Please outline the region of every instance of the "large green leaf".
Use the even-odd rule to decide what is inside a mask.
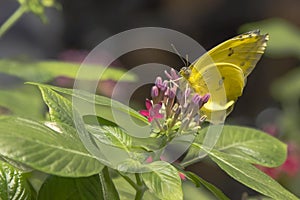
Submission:
[[[222,133],[214,147],[216,149],[251,163],[269,167],[275,167],[281,165],[285,161],[287,152],[286,145],[277,139],[261,131],[255,129],[235,126],[224,126],[222,132]],[[186,162],[198,156],[199,152],[201,151],[202,145],[205,135],[207,128],[204,128],[195,139],[191,146],[189,151],[184,161],[182,162]]]
[[[33,168],[47,173],[61,176],[74,177],[89,176],[98,173],[102,170],[103,166],[96,158],[88,152],[79,140],[66,134],[56,132],[44,125],[37,122],[32,121],[20,118],[7,117],[0,119],[0,154],[8,158],[27,165]]]
[[[89,133],[85,128],[84,122],[83,121],[73,106],[73,108],[71,102],[54,91],[50,88],[45,86],[39,85],[39,87],[43,95],[44,100],[48,106],[51,120],[55,122],[62,122],[67,123],[71,126],[74,126],[73,114],[77,116],[76,126],[78,133],[80,133],[79,137],[85,142],[88,141],[85,139],[90,139],[87,147],[92,148],[92,152],[101,157],[102,158],[108,157],[112,158],[114,153],[116,156],[118,152],[111,152],[114,150],[106,146],[106,148],[103,146],[107,145],[114,146],[122,149],[126,151],[126,154],[131,154],[131,150],[133,149],[141,151],[145,151],[141,145],[140,138],[135,138],[127,134],[123,130],[116,126],[87,126],[89,129]],[[149,138],[152,139],[152,145],[159,146],[155,143],[162,144],[157,142],[154,138]],[[63,127],[67,132],[71,133],[73,132],[65,129],[69,127]],[[144,141],[144,145],[146,146],[147,142]],[[101,155],[97,154],[101,151]],[[121,152],[123,156],[125,152]],[[116,159],[119,160],[119,157]],[[106,156],[102,155],[106,154]]]
[[[79,136],[91,151],[102,158],[108,157],[112,158],[112,156],[107,156],[110,155],[117,154],[117,152],[112,153],[112,149],[104,145],[105,144],[118,147],[126,151],[127,154],[130,154],[130,147],[134,145],[132,145],[132,137],[126,133],[121,129],[115,126],[89,126],[89,132],[86,130],[85,125],[83,120],[75,109],[75,107],[72,108],[71,102],[54,91],[50,88],[45,86],[39,85],[39,87],[42,93],[44,101],[45,101],[49,108],[50,119],[55,122],[66,123],[71,126],[75,127],[75,121],[74,117],[76,117],[76,126],[77,132],[68,130],[68,127],[62,127],[67,133],[72,134],[77,138]],[[76,135],[78,131],[80,135]],[[142,149],[140,146],[140,150]],[[99,155],[99,151],[101,154]],[[106,156],[103,155],[106,154]]]
[[[99,149],[101,146],[103,151],[103,142],[96,147],[94,138],[86,129],[83,119],[80,115],[76,108],[72,104],[70,101],[48,87],[46,86],[40,85],[38,86],[42,93],[44,101],[45,101],[49,108],[50,119],[54,122],[58,122],[59,129],[61,129],[63,134],[67,134],[67,137],[73,137],[79,143],[83,142],[85,146],[93,155],[97,155],[98,159],[101,159],[105,164],[107,160],[101,158],[105,157]],[[58,127],[53,127],[56,128]],[[75,129],[72,128],[77,128]]]
[[[210,156],[214,162],[218,164],[218,166],[222,169],[232,177],[238,181],[255,190],[265,195],[275,199],[298,200],[298,198],[284,188],[278,183],[267,175],[252,165],[239,158],[214,150],[209,153]]]
[[[61,76],[72,78],[76,78],[78,71],[80,68],[80,64],[76,63],[71,63],[55,61],[42,61],[38,62],[18,61],[14,60],[0,59],[0,73],[3,73],[19,77],[27,81],[46,82],[50,81],[56,77]],[[126,74],[126,76],[122,76],[126,73],[122,70],[113,68],[109,68],[105,69],[104,67],[99,65],[95,66],[89,65],[85,65],[85,73],[80,75],[79,77],[86,80],[99,80],[100,77],[95,76],[101,72],[102,73],[101,78],[103,80],[111,79],[112,80],[120,80],[121,76],[123,81],[133,81],[137,78],[132,74]]]
[[[53,199],[61,200],[98,200],[103,199],[102,186],[98,175],[94,175],[89,177],[75,178],[69,178],[54,176],[52,175],[47,178],[40,189],[37,199],[42,200],[55,200]]]
[[[168,200],[175,200],[173,199],[179,200],[183,199],[183,194],[181,184],[181,180],[178,173],[177,169],[175,168],[170,164],[166,162],[162,161],[157,161],[147,165],[148,168],[154,171],[143,173],[141,175],[143,179],[143,180],[148,188],[149,188],[150,192],[154,193],[159,199]]]
[[[97,121],[95,114],[91,109],[96,108],[97,113],[100,117],[104,119],[112,122],[125,129],[130,135],[134,135],[139,137],[148,138],[151,129],[147,120],[137,112],[129,107],[125,105],[106,97],[96,95],[80,90],[75,90],[63,88],[47,85],[35,83],[29,83],[40,87],[49,88],[53,90],[63,94],[70,95],[78,100],[75,102],[82,101],[84,106],[80,105],[80,106],[73,102],[76,107],[81,115],[88,115],[96,118],[92,121]],[[86,105],[87,102],[90,105]],[[76,122],[79,120],[82,121],[80,118]],[[80,116],[77,117],[81,118]]]
[[[23,173],[19,170],[15,168],[7,163],[0,161],[0,199],[7,200],[5,199],[18,200],[23,200],[27,199],[30,200],[32,196],[30,187]]]
[[[70,126],[74,127],[73,114],[72,105],[70,101],[60,95],[49,88],[41,86],[39,86],[40,91],[41,91],[44,102],[46,103],[49,109],[49,112],[50,120],[54,122],[63,123],[67,124]]]
[[[37,89],[33,88],[29,86],[23,86],[22,84],[22,87],[5,89],[0,90],[0,106],[4,107],[8,109],[12,112],[12,114],[24,117],[28,117],[36,119],[42,119],[43,117],[44,105],[41,99]]]
[[[49,109],[49,113],[50,119],[53,122],[57,122],[67,124],[70,126],[74,127],[74,123],[73,114],[72,104],[70,101],[51,89],[47,87],[42,86],[38,86],[42,94],[44,102],[46,103]]]
[[[122,116],[126,116],[130,115],[135,122],[139,125],[144,125],[142,126],[149,125],[149,124],[146,118],[140,115],[139,113],[125,105],[119,102],[112,99],[106,97],[93,94],[87,92],[82,90],[70,89],[41,84],[35,83],[28,83],[39,86],[47,87],[60,93],[67,94],[65,95],[70,95],[81,100],[85,102],[92,103],[94,103],[99,112],[97,112],[98,115],[103,118],[110,121],[115,122],[115,115],[119,115],[118,120],[122,120]],[[84,108],[80,110],[80,112],[86,115],[90,115],[89,114],[93,115],[95,113],[87,113],[90,111],[86,111],[86,108]],[[128,124],[128,118],[124,117],[124,121],[118,121],[117,125],[124,124]],[[113,110],[116,113],[112,113]]]

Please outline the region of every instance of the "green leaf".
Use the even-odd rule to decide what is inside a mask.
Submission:
[[[223,200],[230,200],[222,191],[212,184],[206,181],[197,175],[191,172],[189,172],[183,171],[182,174],[183,172],[188,179],[190,179],[198,188],[201,185],[203,185],[217,197],[218,199]]]
[[[0,155],[0,161],[2,161],[9,164],[15,168],[23,172],[24,173],[32,172],[33,170],[33,169],[23,164],[7,158]]]
[[[214,151],[209,152],[210,157],[214,162],[218,164],[218,166],[232,177],[238,181],[255,190],[265,195],[275,199],[298,200],[298,198],[284,188],[278,183],[270,177],[252,165],[239,158],[220,152],[214,150]]]
[[[98,147],[102,146],[103,148],[103,143],[96,147],[95,141],[92,135],[86,130],[84,122],[82,118],[79,113],[69,100],[63,97],[54,91],[50,88],[42,85],[38,85],[42,93],[44,101],[45,101],[49,108],[50,119],[54,122],[58,122],[60,124],[54,123],[56,124],[48,124],[59,130],[68,137],[71,137],[77,141],[74,142],[80,143],[84,143],[85,147],[94,155],[97,155],[98,159],[100,159],[107,164],[107,160],[103,159],[105,157]],[[72,128],[76,128],[76,130]]]
[[[103,126],[103,125],[106,126],[116,126],[114,127],[119,126],[115,123],[105,119],[98,116],[92,115],[86,115],[82,117],[84,118],[83,119],[86,124],[94,126],[96,125]]]
[[[181,184],[181,180],[178,174],[178,171],[170,164],[166,162],[162,161],[157,161],[151,163],[147,165],[148,168],[154,171],[150,172],[142,173],[141,175],[146,185],[149,189],[151,193],[155,194],[159,199],[167,200],[171,200],[175,199],[178,200],[183,199],[183,194]]]
[[[29,81],[44,82],[42,83],[48,82],[59,76],[63,76],[71,78],[76,78],[81,65],[80,63],[73,63],[54,61],[41,61],[37,62],[19,61],[4,59],[0,59],[0,73],[3,73],[15,76],[23,79]],[[86,73],[80,75],[80,78],[87,80],[98,80],[101,78],[95,75],[102,73],[101,80],[114,80],[131,81],[135,81],[136,77],[132,74],[127,73],[124,77],[125,72],[122,70],[109,67],[110,68],[105,68],[101,66],[97,65],[84,65]]]
[[[51,175],[42,172],[40,171],[34,170],[36,171],[33,171],[27,174],[27,179],[31,186],[32,186],[32,189],[35,193],[37,197],[37,194],[41,187],[44,183],[44,181]]]
[[[94,103],[99,112],[97,112],[98,115],[103,118],[109,121],[114,122],[115,122],[120,126],[120,124],[128,124],[128,119],[126,118],[125,117],[124,121],[120,121],[116,122],[112,111],[116,111],[115,115],[127,116],[129,114],[132,118],[138,125],[143,126],[149,125],[147,119],[134,110],[127,106],[119,102],[106,97],[93,94],[87,92],[82,90],[70,89],[52,86],[50,85],[41,84],[37,83],[28,83],[30,84],[40,86],[47,87],[60,93],[73,96],[74,97],[89,103]],[[93,115],[95,113],[88,113],[89,111],[84,110],[85,108],[83,110],[79,110],[82,115],[89,115],[89,114]],[[117,119],[122,119],[122,117],[121,117]]]
[[[143,160],[138,158],[138,155],[135,154],[135,157],[137,157],[133,159],[131,158],[126,158],[128,159],[121,158],[123,159],[122,162],[118,163],[117,168],[118,171],[123,172],[133,173],[140,172],[147,172],[152,171],[151,167],[150,169],[147,162],[147,164],[144,164],[140,161]],[[143,159],[145,160],[146,158],[144,157]]]
[[[32,198],[30,186],[25,178],[23,173],[7,163],[0,161],[0,199],[7,200],[5,199],[22,200],[28,199],[29,200]]]
[[[83,107],[81,103],[77,108],[81,116],[90,115],[94,116],[96,118],[92,121],[96,121],[97,119],[92,109],[95,107],[98,112],[97,113],[100,117],[104,119],[112,122],[117,124],[128,132],[132,135],[136,135],[140,137],[148,138],[151,130],[150,125],[146,118],[140,115],[139,113],[125,105],[106,97],[96,95],[80,90],[75,90],[63,88],[47,85],[35,83],[28,83],[35,85],[49,88],[53,90],[63,94],[70,95],[78,100],[83,101]],[[86,103],[90,104],[90,106],[86,106]],[[77,105],[75,102],[75,106]],[[77,117],[81,118],[80,116]]]
[[[64,123],[69,125],[70,126],[74,127],[73,117],[72,115],[73,113],[72,106],[71,102],[57,93],[50,89],[46,87],[40,86],[38,86],[42,94],[42,96],[44,101],[47,105],[49,109],[49,112],[50,120],[54,122]]]
[[[36,119],[42,119],[44,118],[43,114],[44,109],[44,105],[37,90],[36,89],[29,86],[23,86],[16,88],[9,88],[5,90],[1,89],[0,92],[0,106],[4,107],[8,109],[12,112],[12,114],[24,117],[28,117]]]
[[[144,138],[136,138],[129,135],[123,130],[118,127],[113,126],[87,126],[89,132],[97,139],[92,141],[96,142],[100,148],[103,147],[103,144],[106,144],[120,148],[124,150],[129,154],[130,154],[132,150],[136,151],[136,150],[144,152],[145,149],[150,151],[148,146],[153,147],[159,148],[162,142],[158,139],[152,138],[141,140]],[[55,122],[59,122],[66,123],[71,126],[74,126],[73,117],[72,105],[70,101],[58,94],[48,87],[40,85],[38,86],[42,93],[44,101],[45,101],[49,108],[50,119]],[[84,127],[84,122],[81,120],[76,123],[80,123],[82,129],[77,131],[86,131]],[[75,131],[75,136],[79,136],[76,133]],[[73,131],[65,131],[71,133]],[[101,143],[97,143],[98,141]]]
[[[214,147],[214,149],[221,151],[243,160],[251,163],[269,167],[275,167],[281,165],[285,161],[287,154],[287,149],[286,145],[277,139],[261,131],[255,129],[236,126],[224,126],[220,137]],[[201,132],[195,139],[191,146],[189,151],[185,159],[184,162],[188,161],[186,158],[191,159],[197,156],[201,150],[203,141],[207,128],[201,130]]]
[[[130,151],[129,149],[132,145],[132,138],[126,133],[121,129],[117,127],[109,126],[87,126],[88,131],[99,141],[103,143],[123,149],[127,152],[129,153]]]
[[[283,57],[296,56],[300,59],[300,29],[295,25],[283,19],[277,18],[272,18],[265,20],[246,24],[241,27],[239,31],[243,32],[259,28],[263,33],[269,33],[271,39],[268,43],[268,46],[266,50],[266,54],[273,57]]]
[[[32,199],[36,200],[37,198],[37,192],[33,186],[32,185],[30,181],[28,181],[29,186],[31,191],[31,199]]]
[[[157,138],[138,138],[130,135],[122,129],[118,127],[114,126],[93,126],[87,125],[87,130],[100,142],[126,150],[128,152],[134,151],[135,152],[142,152],[149,151],[147,152],[158,150],[162,148],[165,145],[166,141],[165,137]]]
[[[101,184],[102,184],[102,196],[104,196],[100,199],[107,200],[112,200],[110,199],[118,200],[120,199],[116,188],[110,176],[109,171],[107,167],[104,167],[102,171],[99,175]]]
[[[285,162],[287,154],[287,145],[280,141],[276,138],[266,133],[256,129],[236,126],[224,126],[222,134],[217,143],[215,147],[217,149],[228,154],[239,157],[240,158],[251,163],[269,167],[275,167],[279,166]]]
[[[60,200],[78,200],[103,199],[102,186],[100,180],[99,175],[94,175],[89,177],[75,178],[68,178],[55,176],[51,175],[53,176],[49,176],[43,184],[38,194],[38,200],[51,200],[55,199]]]
[[[195,136],[194,140],[190,146],[187,152],[187,153],[184,158],[180,164],[181,166],[185,166],[184,167],[199,161],[200,160],[199,155],[202,150],[201,148],[201,144],[203,143],[208,127],[204,127],[206,128],[201,128],[198,132],[196,138]]]
[[[89,176],[98,173],[102,170],[103,166],[94,156],[87,152],[87,151],[80,141],[67,135],[56,132],[44,125],[37,122],[32,121],[20,118],[7,117],[7,118],[0,118],[0,154],[8,158],[24,164],[43,172],[56,175],[70,177],[74,177]]]

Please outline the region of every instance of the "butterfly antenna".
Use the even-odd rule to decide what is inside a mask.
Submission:
[[[186,63],[180,54],[177,49],[176,49],[174,44],[171,44],[172,47],[175,52],[179,57],[186,67]]]
[[[189,63],[188,59],[189,60],[188,58],[188,54],[186,54],[186,67],[188,67]]]

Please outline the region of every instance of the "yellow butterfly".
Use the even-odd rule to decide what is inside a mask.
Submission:
[[[268,34],[261,35],[259,30],[255,30],[239,35],[220,44],[212,49],[202,56],[187,68],[186,66],[180,70],[180,74],[184,77],[195,91],[201,95],[208,93],[210,93],[211,97],[210,100],[199,110],[208,117],[207,120],[213,123],[217,123],[224,120],[225,116],[229,114],[233,109],[233,105],[237,98],[242,95],[243,89],[245,85],[247,77],[252,71],[264,52],[266,47],[266,43],[269,38]]]

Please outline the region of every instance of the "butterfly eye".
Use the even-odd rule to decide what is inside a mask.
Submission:
[[[190,76],[191,72],[190,68],[186,67],[184,67],[180,70],[180,74],[186,78],[188,78]]]
[[[182,67],[181,69],[182,71],[186,71],[187,69],[187,67]]]
[[[191,71],[188,67],[185,71],[186,76],[190,76],[191,72]]]

